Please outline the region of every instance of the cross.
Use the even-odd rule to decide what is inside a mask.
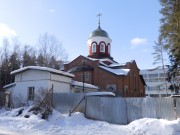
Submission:
[[[100,12],[98,15],[97,13],[98,21],[99,27],[100,25],[100,18],[102,15]]]

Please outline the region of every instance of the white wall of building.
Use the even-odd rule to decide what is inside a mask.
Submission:
[[[27,101],[28,99],[28,88],[30,87],[34,87],[35,89],[35,93],[37,93],[39,89],[43,88],[45,89],[49,89],[48,86],[48,80],[36,80],[32,81],[26,81],[16,82],[16,86],[14,88],[13,95],[15,98],[18,97],[23,97],[23,99]]]
[[[167,88],[169,87],[170,83],[169,83],[165,80],[164,79],[164,74],[162,69],[145,69],[140,71],[140,74],[144,76],[143,77],[145,81],[147,86],[146,89],[146,95],[149,96],[157,96],[155,97],[159,96],[159,97],[163,96],[170,95],[174,94],[174,92],[172,92],[169,90],[167,89],[166,91],[166,82],[167,84]],[[167,69],[166,70],[167,72]]]
[[[48,73],[50,72],[38,70],[26,70],[28,71],[21,72],[17,74],[16,73],[15,82],[22,81],[27,81],[36,80],[40,80],[49,79],[50,74]]]
[[[71,78],[66,76],[55,74],[51,73],[50,76],[50,78],[49,79],[53,81],[62,82],[68,83],[71,82]]]
[[[56,93],[67,93],[71,92],[70,83],[71,82],[67,83],[53,81],[49,81],[48,84],[50,89],[51,88],[53,83],[53,92]]]
[[[62,75],[52,73],[47,71],[35,70],[25,70],[27,71],[20,72],[15,75],[15,81],[16,85],[11,90],[14,101],[19,98],[22,98],[22,100],[28,101],[28,91],[29,87],[34,87],[34,93],[37,94],[39,89],[43,89],[42,88],[46,90],[48,89],[49,91],[52,87],[53,84],[53,92],[62,93],[64,93],[71,92],[70,87],[71,79],[73,78]]]

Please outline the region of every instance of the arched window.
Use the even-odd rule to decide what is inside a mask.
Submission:
[[[92,46],[92,53],[96,52],[96,43],[93,43]]]
[[[108,53],[109,55],[111,51],[111,47],[109,43],[108,45]]]
[[[105,52],[105,43],[100,43],[100,52]]]

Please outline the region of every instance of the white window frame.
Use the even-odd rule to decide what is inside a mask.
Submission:
[[[92,53],[96,52],[96,43],[93,43],[92,46]]]
[[[100,52],[105,52],[105,43],[101,42],[103,43],[100,43]]]
[[[28,87],[28,100],[34,100],[34,95],[35,87]]]
[[[110,43],[108,46],[108,52],[110,55],[111,48]]]

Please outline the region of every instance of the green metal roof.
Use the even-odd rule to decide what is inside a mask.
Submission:
[[[106,31],[102,30],[100,26],[97,27],[99,28],[95,30],[91,33],[89,38],[94,37],[100,36],[101,37],[109,37],[108,33]]]

